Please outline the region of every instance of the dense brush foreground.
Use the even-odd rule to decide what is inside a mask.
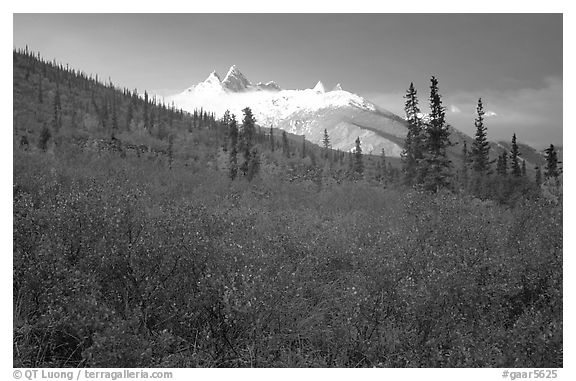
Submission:
[[[513,202],[483,201],[465,193],[424,194],[391,181],[338,177],[348,165],[340,160],[327,170],[321,150],[292,141],[293,155],[269,148],[266,138],[257,139],[262,171],[250,182],[243,178],[232,181],[222,167],[224,134],[212,116],[196,117],[159,104],[144,104],[142,98],[20,52],[14,54],[14,290],[14,367],[329,367],[562,367],[562,202],[533,192],[514,195]]]

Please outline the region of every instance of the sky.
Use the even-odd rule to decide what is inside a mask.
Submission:
[[[562,145],[563,55],[563,14],[14,14],[13,45],[18,48],[27,46],[43,56],[113,81],[116,85],[163,95],[175,94],[205,79],[213,69],[223,76],[234,63],[253,83],[274,80],[283,88],[310,88],[320,79],[328,89],[340,82],[344,89],[362,95],[382,107],[403,117],[403,95],[412,81],[418,91],[422,109],[426,112],[430,76],[437,76],[450,124],[468,134],[473,135],[476,102],[481,97],[489,115],[486,120],[490,140],[510,140],[514,132],[520,141],[541,149],[551,144]]]

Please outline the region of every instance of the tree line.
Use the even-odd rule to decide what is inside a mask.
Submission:
[[[490,144],[487,138],[487,128],[485,124],[485,113],[482,98],[478,99],[474,124],[476,129],[472,146],[469,150],[465,141],[463,144],[461,168],[457,171],[447,155],[447,148],[454,145],[450,140],[450,126],[446,121],[445,115],[446,109],[442,102],[438,87],[438,81],[434,75],[431,79],[429,103],[430,112],[427,116],[421,112],[417,91],[411,82],[405,96],[405,111],[408,130],[402,154],[402,169],[406,185],[435,193],[443,189],[468,191],[477,196],[487,196],[488,188],[496,182],[504,183],[507,188],[516,186],[524,179],[523,186],[532,183],[539,188],[543,182],[541,170],[538,166],[534,168],[536,174],[533,180],[527,180],[526,160],[521,159],[516,134],[512,136],[510,152],[503,152],[495,161],[490,159]],[[557,184],[561,171],[555,146],[551,144],[545,151],[545,164],[544,181],[548,180]],[[492,165],[496,162],[496,174]]]

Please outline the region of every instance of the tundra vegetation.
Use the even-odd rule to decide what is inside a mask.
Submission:
[[[354,154],[331,150],[327,133],[322,147],[257,124],[249,110],[219,120],[202,109],[190,114],[99,79],[40,58],[27,50],[14,51],[13,254],[13,365],[17,367],[563,367],[562,273],[562,213],[561,174],[553,145],[547,155],[552,158],[536,180],[509,172],[499,156],[498,172],[488,174],[479,101],[478,138],[466,176],[461,169],[449,176],[450,165],[442,155],[447,140],[441,121],[434,122],[434,130],[423,131],[417,117],[410,120],[410,147],[426,147],[425,134],[432,136],[436,145],[407,151],[403,162],[362,154],[360,139]],[[443,114],[441,104],[435,103],[435,113]],[[416,91],[408,99],[413,107]],[[436,87],[432,99],[439,100]]]

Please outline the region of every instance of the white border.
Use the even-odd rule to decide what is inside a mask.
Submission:
[[[31,0],[2,5],[3,10],[0,22],[3,42],[2,57],[2,119],[1,140],[0,160],[4,182],[0,189],[3,206],[7,208],[0,218],[2,254],[2,303],[6,312],[1,315],[0,343],[2,350],[2,379],[12,379],[12,238],[12,127],[12,89],[9,85],[12,81],[12,59],[13,13],[89,13],[93,12],[102,13],[267,13],[416,13],[476,13],[480,12],[497,13],[564,13],[564,77],[564,124],[567,128],[563,131],[564,159],[564,192],[565,196],[564,223],[564,369],[559,370],[560,380],[576,380],[574,349],[574,304],[572,295],[574,290],[574,240],[571,235],[570,225],[573,220],[574,203],[572,199],[574,156],[570,148],[574,141],[574,125],[568,105],[574,104],[574,67],[575,25],[574,9],[570,1],[505,1],[491,0],[469,1],[369,1],[340,3],[330,2],[314,2],[303,0],[277,2],[268,0],[202,2],[188,1],[152,1],[124,2],[108,0],[87,3],[79,1],[49,1]],[[501,380],[502,369],[378,369],[283,370],[273,369],[249,370],[173,369],[176,380],[188,380],[206,378],[263,379],[322,379],[326,377],[392,380],[408,379],[475,380]]]

